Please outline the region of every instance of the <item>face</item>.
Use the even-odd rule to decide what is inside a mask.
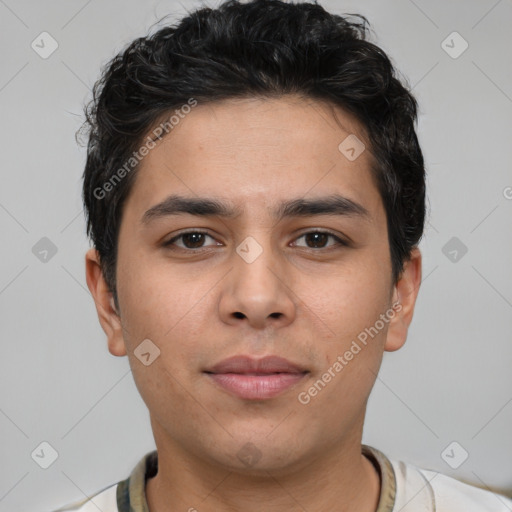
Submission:
[[[118,243],[117,277],[120,317],[113,313],[93,249],[87,255],[87,278],[113,355],[128,355],[135,382],[149,410],[157,445],[169,446],[213,464],[246,471],[250,459],[257,469],[278,471],[302,465],[344,443],[359,441],[366,404],[385,350],[394,351],[404,343],[420,279],[420,254],[415,252],[398,284],[392,282],[385,209],[370,172],[371,157],[367,138],[359,123],[345,111],[313,101],[289,97],[275,100],[245,99],[196,106],[144,159],[124,208]],[[218,368],[218,364],[234,356],[247,356],[257,366],[238,372],[232,367]],[[367,146],[357,158],[341,144],[350,134]],[[292,364],[289,369],[257,363],[267,356],[279,356]]]

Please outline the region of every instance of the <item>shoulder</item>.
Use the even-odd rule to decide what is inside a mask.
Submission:
[[[103,512],[118,512],[117,501],[117,489],[120,483],[116,483],[98,492],[90,497],[67,505],[51,512],[98,512],[99,509]]]
[[[420,470],[429,481],[430,479],[436,497],[436,501],[442,510],[480,511],[509,512],[512,510],[512,499],[506,497],[502,495],[467,484],[443,474],[428,470]]]
[[[156,474],[158,466],[157,450],[155,450],[144,455],[133,469],[127,478],[109,486],[89,497],[67,505],[51,512],[126,512],[134,509],[130,501],[133,499],[139,506],[146,504],[145,489],[145,481]]]
[[[512,508],[512,499],[499,494],[470,485],[436,471],[420,468],[402,461],[391,460],[396,480],[396,509],[405,512],[413,511],[462,512],[510,512]]]

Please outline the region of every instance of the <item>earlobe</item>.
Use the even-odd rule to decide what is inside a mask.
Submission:
[[[126,349],[124,341],[120,316],[116,310],[112,294],[107,285],[102,272],[98,252],[95,248],[88,250],[85,257],[86,273],[86,279],[88,287],[93,297],[100,324],[107,336],[108,344],[108,348],[111,354],[117,356],[122,356],[126,355]]]
[[[395,311],[395,315],[389,324],[384,350],[391,352],[399,349],[404,345],[407,338],[408,329],[413,317],[414,309],[421,282],[421,276],[422,272],[421,263],[422,258],[420,249],[416,248],[411,251],[410,259],[404,264],[404,268],[400,277],[395,285],[393,293],[393,308]]]

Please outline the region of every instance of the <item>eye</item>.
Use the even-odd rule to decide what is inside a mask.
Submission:
[[[216,245],[222,245],[206,232],[202,231],[187,231],[177,235],[162,244],[165,247],[175,247],[186,250],[200,249]],[[303,247],[309,249],[318,249],[327,248],[335,246],[348,246],[348,243],[344,242],[341,238],[334,234],[326,231],[311,231],[301,235],[295,239],[294,246]],[[206,245],[207,239],[213,240],[213,243]],[[304,244],[296,242],[304,238]]]
[[[209,235],[205,232],[199,231],[187,231],[189,232],[184,232],[172,238],[163,244],[166,247],[170,246],[175,245],[180,248],[185,249],[199,249],[205,247],[204,243],[208,237],[216,243],[211,245],[221,245],[216,242],[214,238]],[[181,241],[181,244],[177,243],[177,241]]]
[[[322,248],[339,245],[347,246],[348,244],[341,239],[337,236],[329,232],[323,231],[311,231],[300,236],[295,240],[305,239],[305,245],[295,243],[296,246],[315,249]],[[334,240],[335,244],[326,245],[329,239]]]

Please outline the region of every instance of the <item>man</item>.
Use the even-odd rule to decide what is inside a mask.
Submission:
[[[387,458],[381,451],[361,443],[366,406],[385,351],[397,350],[405,343],[421,280],[421,255],[418,247],[423,231],[425,211],[425,169],[415,130],[416,100],[397,79],[387,55],[366,40],[366,19],[338,17],[311,3],[292,4],[274,0],[244,2],[227,1],[218,8],[194,11],[175,26],[162,28],[152,36],[136,40],[106,67],[87,113],[90,130],[84,189],[89,235],[95,244],[86,254],[86,277],[112,355],[128,356],[135,382],[149,410],[157,450],[146,455],[127,479],[103,489],[92,498],[60,510],[118,512],[330,511],[345,512],[436,511],[511,511],[512,501],[440,474]]]

